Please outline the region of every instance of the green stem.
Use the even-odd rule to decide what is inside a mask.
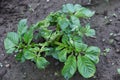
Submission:
[[[64,47],[68,47],[68,46],[59,42],[55,41],[54,44],[59,45]]]
[[[38,57],[39,57],[41,52],[43,52],[44,47],[48,45],[48,42],[45,42],[42,46],[40,50],[39,49]]]

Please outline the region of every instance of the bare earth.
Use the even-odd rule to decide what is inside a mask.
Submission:
[[[97,66],[97,71],[94,77],[90,79],[85,79],[81,77],[78,73],[78,72],[75,74],[71,80],[120,80],[120,76],[117,72],[117,68],[120,68],[120,1],[118,0],[112,0],[108,3],[105,2],[105,0],[94,0],[89,4],[88,0],[48,0],[0,0],[0,80],[64,80],[64,78],[62,77],[60,72],[63,66],[63,63],[60,63],[55,60],[48,58],[50,60],[51,64],[44,70],[38,70],[34,64],[34,63],[27,61],[24,63],[17,62],[14,57],[14,55],[6,55],[5,52],[3,41],[7,33],[8,32],[12,31],[16,31],[17,27],[17,24],[20,19],[27,18],[28,20],[28,25],[35,23],[40,20],[41,20],[51,12],[55,11],[61,8],[62,5],[66,3],[74,3],[80,4],[89,8],[96,11],[96,13],[94,17],[90,20],[91,25],[96,31],[96,39],[93,39],[89,38],[84,40],[90,45],[100,46],[101,50],[102,50],[99,64],[95,65]],[[105,48],[110,48],[110,52],[105,56],[103,54],[104,49],[107,49]],[[107,18],[104,17],[107,16]]]

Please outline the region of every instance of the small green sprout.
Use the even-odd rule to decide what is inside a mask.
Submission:
[[[109,53],[111,49],[109,48],[105,48],[104,52],[103,53],[104,56],[108,55],[106,54]]]
[[[120,68],[117,69],[118,74],[120,74]]]

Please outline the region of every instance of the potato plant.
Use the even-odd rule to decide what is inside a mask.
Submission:
[[[85,18],[85,19],[89,18],[93,16],[95,12],[88,9],[78,4],[72,5],[74,4],[64,4],[61,10],[55,12],[51,12],[45,19],[34,24],[29,27],[27,25],[27,19],[23,19],[19,21],[18,26],[17,32],[9,32],[7,35],[7,36],[4,41],[4,44],[6,51],[7,54],[11,54],[15,52],[16,54],[16,59],[21,61],[22,62],[26,61],[24,60],[29,60],[35,62],[36,66],[40,69],[44,69],[49,63],[49,61],[47,61],[46,56],[51,56],[59,61],[64,63],[64,65],[61,72],[65,79],[67,80],[71,78],[75,73],[78,69],[78,72],[85,78],[89,78],[93,76],[94,76],[96,69],[95,65],[99,62],[100,49],[98,47],[94,46],[90,46],[84,43],[83,37],[91,37],[95,36],[95,30],[90,28],[90,24],[89,23],[83,26],[81,25],[80,20]]]

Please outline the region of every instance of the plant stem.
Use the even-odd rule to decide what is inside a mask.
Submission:
[[[38,57],[39,57],[41,52],[43,52],[44,47],[49,44],[47,43],[49,42],[45,42],[42,46],[40,50],[39,49]]]

